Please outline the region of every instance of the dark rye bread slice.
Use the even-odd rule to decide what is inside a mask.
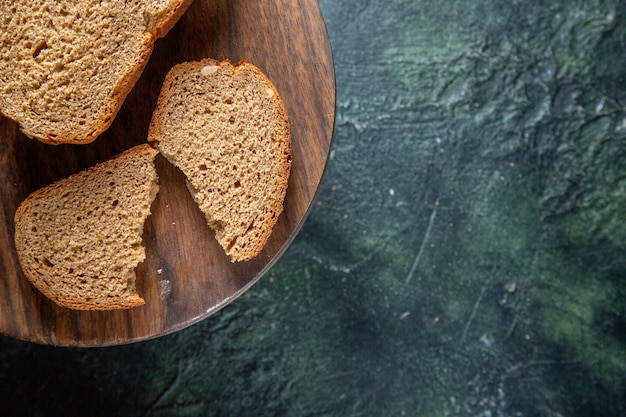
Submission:
[[[91,142],[110,126],[126,97],[140,76],[152,52],[155,39],[164,36],[186,10],[192,0],[128,0],[124,1],[88,0],[59,1],[47,0],[16,0],[0,2],[0,113],[16,121],[26,135],[50,144]]]
[[[142,244],[143,227],[159,187],[154,161],[157,150],[146,144],[132,148],[113,158],[34,192],[19,207],[15,216],[15,242],[21,266],[26,277],[45,295],[61,306],[84,310],[103,310],[127,308],[143,305],[144,301],[137,293],[135,283],[135,267],[145,259],[145,250]]]
[[[267,241],[283,207],[291,164],[291,149],[289,124],[284,104],[275,87],[257,67],[245,62],[233,65],[228,61],[208,60],[178,64],[166,76],[150,126],[148,141],[156,141],[161,153],[185,174],[189,191],[204,214],[210,227],[216,232],[216,238],[233,262],[249,260],[258,255]]]

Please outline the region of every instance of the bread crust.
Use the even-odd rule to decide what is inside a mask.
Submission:
[[[84,144],[92,142],[111,125],[126,98],[141,75],[153,51],[155,40],[166,35],[191,4],[193,0],[167,0],[156,2],[137,0],[116,3],[116,8],[100,7],[120,14],[112,20],[98,17],[88,21],[85,15],[96,9],[95,2],[84,0],[71,6],[76,7],[68,12],[62,4],[46,0],[19,0],[12,2],[3,2],[0,6],[0,114],[16,121],[25,135],[53,145],[65,143]],[[104,44],[110,42],[110,46],[104,48],[102,53],[90,50],[95,39]],[[107,36],[117,36],[118,40],[95,38],[93,33],[100,30]],[[40,29],[23,24],[19,14],[26,14],[33,25],[42,26]],[[124,4],[130,4],[128,14],[117,11]],[[125,49],[119,56],[108,57],[115,49]],[[134,30],[132,37],[121,32]],[[111,30],[110,25],[118,25],[117,32]]]
[[[200,61],[180,63],[172,68],[166,77],[151,122],[148,137],[148,142],[156,142],[161,153],[172,163],[180,168],[187,177],[187,187],[207,218],[207,222],[216,232],[216,238],[233,261],[246,261],[254,258],[260,253],[270,236],[279,216],[282,212],[291,168],[291,146],[290,129],[287,112],[281,97],[276,88],[259,68],[245,61],[232,64],[230,60],[219,61],[212,59],[205,59]],[[204,70],[217,73],[224,72],[231,74],[233,80],[245,74],[252,77],[254,83],[259,83],[271,99],[266,105],[275,115],[268,123],[273,131],[273,140],[278,141],[278,147],[270,157],[274,159],[270,172],[259,173],[260,182],[271,180],[274,186],[269,196],[264,196],[262,210],[271,214],[260,219],[262,226],[253,229],[258,235],[246,242],[246,247],[239,247],[237,242],[242,239],[240,234],[232,233],[227,229],[239,221],[237,214],[232,215],[234,219],[224,215],[220,217],[214,208],[217,202],[208,202],[212,197],[207,196],[206,183],[198,179],[197,173],[190,172],[183,159],[175,155],[178,146],[168,129],[172,116],[168,115],[174,102],[179,100],[180,78],[190,74],[203,74]],[[226,159],[216,161],[215,169],[220,170],[233,161]],[[188,155],[192,161],[202,164],[197,155]],[[263,153],[263,144],[256,144],[255,152]],[[230,205],[240,202],[221,200],[219,204]],[[204,146],[210,147],[214,144],[207,140]],[[216,125],[215,129],[221,132],[222,126]]]

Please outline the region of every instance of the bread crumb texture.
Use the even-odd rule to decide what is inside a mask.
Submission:
[[[84,310],[104,310],[135,307],[144,304],[144,300],[137,294],[135,267],[145,259],[145,250],[142,244],[143,227],[158,189],[158,179],[153,160],[157,151],[147,144],[135,147],[109,160],[32,193],[18,208],[15,218],[15,241],[20,263],[27,278],[45,295],[61,306]]]
[[[166,77],[150,127],[149,141],[158,141],[158,147],[162,154],[185,174],[189,191],[206,217],[208,224],[216,232],[216,238],[233,262],[251,259],[259,254],[269,237],[283,206],[291,164],[291,151],[289,124],[283,102],[275,87],[257,67],[245,62],[234,65],[227,61],[204,60],[199,62],[188,62],[175,66]]]
[[[192,0],[139,1],[135,0],[115,1],[82,0],[76,1],[24,0],[10,1],[0,1],[0,113],[18,122],[26,135],[48,143],[89,143],[109,127],[127,95],[138,79],[152,51],[155,38],[163,36],[186,10]]]

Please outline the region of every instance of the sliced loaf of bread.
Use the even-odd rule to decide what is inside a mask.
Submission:
[[[189,191],[206,217],[208,224],[215,232],[216,238],[233,262],[249,260],[256,257],[265,245],[283,207],[291,164],[290,128],[284,104],[275,87],[257,67],[245,62],[233,65],[228,61],[207,60],[183,63],[174,67],[166,76],[151,123],[148,140],[155,141],[162,154],[185,174]]]
[[[91,142],[109,127],[126,97],[138,79],[152,52],[155,39],[164,36],[189,6],[192,0],[128,0],[124,1],[96,0],[57,1],[47,0],[16,0],[0,2],[0,113],[16,121],[26,135],[50,144]]]
[[[60,305],[74,309],[89,310],[103,310],[136,307],[145,303],[137,293],[135,267],[145,259],[145,250],[142,244],[143,227],[159,187],[154,161],[157,151],[146,143],[133,148],[111,159],[34,192],[19,207],[15,216],[15,244],[24,274],[42,293]]]

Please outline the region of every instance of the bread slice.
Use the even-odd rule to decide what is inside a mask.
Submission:
[[[150,207],[158,190],[158,180],[153,159],[158,152],[147,143],[133,148],[111,159],[34,192],[19,207],[15,216],[15,242],[21,266],[27,278],[45,295],[60,305],[74,309],[89,310],[105,310],[135,307],[144,304],[144,300],[137,294],[135,267],[145,259],[145,250],[142,244],[143,225],[150,212]]]
[[[276,88],[258,68],[245,62],[234,65],[227,61],[207,60],[177,64],[166,76],[150,126],[148,141],[155,141],[162,154],[185,174],[189,191],[206,217],[209,226],[215,230],[216,238],[233,262],[249,260],[257,256],[265,244],[282,210],[291,166],[290,130],[286,110]]]
[[[127,95],[135,84],[152,52],[155,39],[164,36],[190,4],[192,0],[128,0],[124,1],[88,0],[61,1],[45,0],[15,0],[0,2],[0,113],[16,121],[26,135],[50,144],[91,142],[109,127]]]

